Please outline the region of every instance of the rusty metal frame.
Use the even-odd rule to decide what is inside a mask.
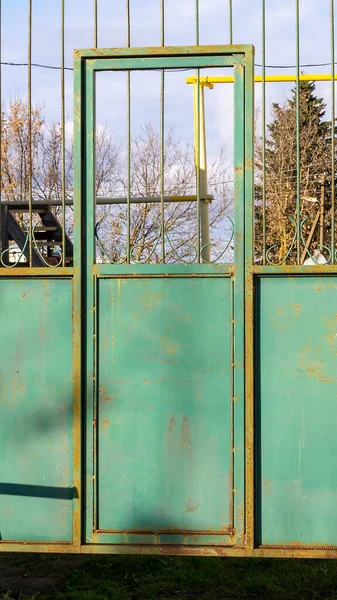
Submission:
[[[154,544],[167,548],[176,548],[175,552],[180,554],[180,547],[176,544],[195,545],[205,548],[234,545],[243,548],[245,543],[244,502],[244,334],[243,321],[244,299],[244,212],[243,208],[245,193],[245,112],[252,114],[246,80],[253,77],[253,48],[249,46],[178,47],[107,49],[75,51],[75,95],[76,165],[78,169],[75,190],[75,202],[82,207],[84,236],[81,242],[86,260],[83,266],[83,280],[86,287],[83,309],[86,340],[85,370],[88,374],[84,392],[88,432],[85,451],[89,466],[86,473],[87,497],[93,508],[93,513],[89,508],[83,521],[83,533],[86,520],[86,541],[98,548],[102,542],[115,551],[126,543],[131,552],[133,543],[138,540],[137,551],[142,552]],[[165,543],[165,532],[135,531],[125,532],[100,529],[95,499],[97,495],[96,463],[97,459],[96,434],[97,421],[95,384],[97,359],[96,328],[95,324],[97,307],[95,291],[99,278],[169,277],[231,277],[235,291],[235,305],[237,324],[232,313],[232,328],[236,327],[235,340],[232,334],[233,355],[236,359],[232,366],[235,395],[231,401],[231,452],[233,457],[232,478],[232,496],[233,508],[231,512],[232,527],[216,534],[210,531],[182,531],[170,532],[170,543]],[[94,264],[94,168],[95,72],[118,69],[126,70],[198,67],[227,66],[234,67],[236,98],[235,120],[237,124],[235,137],[236,175],[235,205],[236,209],[236,265],[108,265]],[[234,530],[243,532],[233,540]],[[242,440],[237,424],[241,422]]]

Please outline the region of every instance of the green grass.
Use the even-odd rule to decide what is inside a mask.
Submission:
[[[298,600],[337,599],[337,561],[311,561],[263,559],[178,558],[170,557],[97,556],[74,560],[71,556],[21,556],[9,557],[0,557],[0,586],[3,582],[1,575],[1,560],[10,561],[13,568],[13,587],[7,577],[5,590],[1,587],[0,600],[125,600],[144,599],[182,600],[190,598],[199,598],[207,600],[226,598],[234,600],[257,599]],[[49,586],[46,575],[56,573],[57,584],[53,581]],[[33,581],[33,589],[28,586]]]

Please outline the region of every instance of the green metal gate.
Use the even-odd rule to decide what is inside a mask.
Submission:
[[[28,263],[5,263],[7,248],[2,252],[0,271],[1,328],[0,373],[0,458],[0,551],[132,552],[253,556],[337,557],[336,510],[337,479],[334,461],[336,454],[336,346],[337,332],[335,247],[331,243],[330,264],[303,264],[299,250],[311,256],[302,232],[303,221],[293,222],[297,232],[285,261],[267,248],[260,265],[254,252],[253,135],[253,51],[251,46],[201,46],[76,51],[75,56],[75,211],[73,240],[67,239],[45,203],[36,201],[7,204],[9,211],[30,210],[30,227],[24,247]],[[196,83],[199,89],[202,68],[234,69],[235,190],[233,263],[210,260],[202,229],[206,200],[202,186],[200,147],[201,96],[196,94],[197,140],[196,146],[197,184],[197,233],[190,260],[167,260],[166,248],[173,245],[166,232],[163,185],[160,194],[161,219],[155,248],[161,248],[160,262],[135,261],[128,220],[127,242],[122,260],[99,262],[96,217],[95,160],[95,75],[111,71],[126,72],[129,89],[131,70],[158,70],[164,82],[168,70],[196,69]],[[53,243],[62,247],[61,259],[39,252],[38,239],[52,231]],[[296,241],[298,262],[285,264]],[[126,201],[128,216],[133,199],[128,185]],[[5,211],[9,231],[15,225]]]
[[[85,542],[91,544],[128,544],[244,547],[245,520],[244,515],[244,208],[246,194],[252,197],[253,52],[250,46],[219,47],[172,48],[78,51],[75,58],[76,172],[77,210],[81,207],[83,223],[81,247],[82,251],[84,336],[86,447]],[[161,264],[132,264],[132,249],[128,245],[125,264],[99,264],[95,258],[94,178],[95,166],[95,75],[97,71],[152,69],[160,70],[235,66],[235,259],[233,264],[203,263],[200,236],[196,253],[196,261],[191,264],[165,263],[165,251]],[[164,246],[164,223],[162,219],[160,243]]]

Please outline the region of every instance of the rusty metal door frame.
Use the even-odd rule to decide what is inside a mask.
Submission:
[[[83,366],[87,375],[84,383],[84,401],[86,413],[87,437],[84,451],[87,467],[85,478],[87,503],[83,520],[83,543],[95,543],[95,551],[119,552],[126,542],[128,551],[133,552],[149,550],[149,543],[158,548],[165,543],[165,532],[137,541],[137,535],[130,536],[130,532],[100,530],[97,509],[97,292],[98,281],[103,278],[118,278],[223,277],[231,279],[233,292],[232,333],[233,377],[232,417],[231,430],[233,463],[232,472],[233,529],[226,544],[226,553],[232,545],[234,553],[244,548],[246,533],[245,529],[244,460],[245,451],[244,436],[245,409],[244,404],[244,238],[245,230],[244,215],[245,198],[248,193],[250,205],[252,197],[253,168],[252,155],[253,119],[253,47],[241,46],[189,47],[91,50],[75,51],[75,201],[78,213],[83,215],[81,246],[84,259],[82,272],[84,319],[83,350],[85,354]],[[233,265],[205,264],[108,265],[95,263],[95,230],[94,217],[95,205],[94,148],[95,126],[95,71],[183,68],[200,68],[223,66],[234,67],[235,79],[234,105],[235,135],[235,261]],[[189,553],[210,553],[212,543],[210,538],[203,547],[202,536]],[[177,537],[177,543],[183,544],[183,535]],[[175,551],[184,552],[180,544]],[[217,553],[222,552],[218,545]],[[170,553],[174,546],[170,544]]]

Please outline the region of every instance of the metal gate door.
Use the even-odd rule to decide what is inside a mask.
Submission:
[[[85,401],[86,417],[86,495],[85,542],[100,544],[170,544],[244,546],[244,207],[246,194],[252,200],[253,52],[249,46],[213,46],[77,51],[75,61],[75,88],[76,144],[75,187],[84,222],[82,243],[83,297],[85,319],[83,344],[86,369]],[[234,216],[235,256],[233,264],[205,263],[199,225],[195,261],[165,261],[165,251],[159,264],[133,264],[129,235],[124,261],[102,265],[97,259],[95,232],[95,73],[108,71],[201,69],[205,67],[233,67],[235,75],[235,211]],[[158,243],[164,246],[165,226],[162,218]],[[197,201],[199,209],[202,200],[198,186]],[[128,189],[128,210],[131,201]]]

